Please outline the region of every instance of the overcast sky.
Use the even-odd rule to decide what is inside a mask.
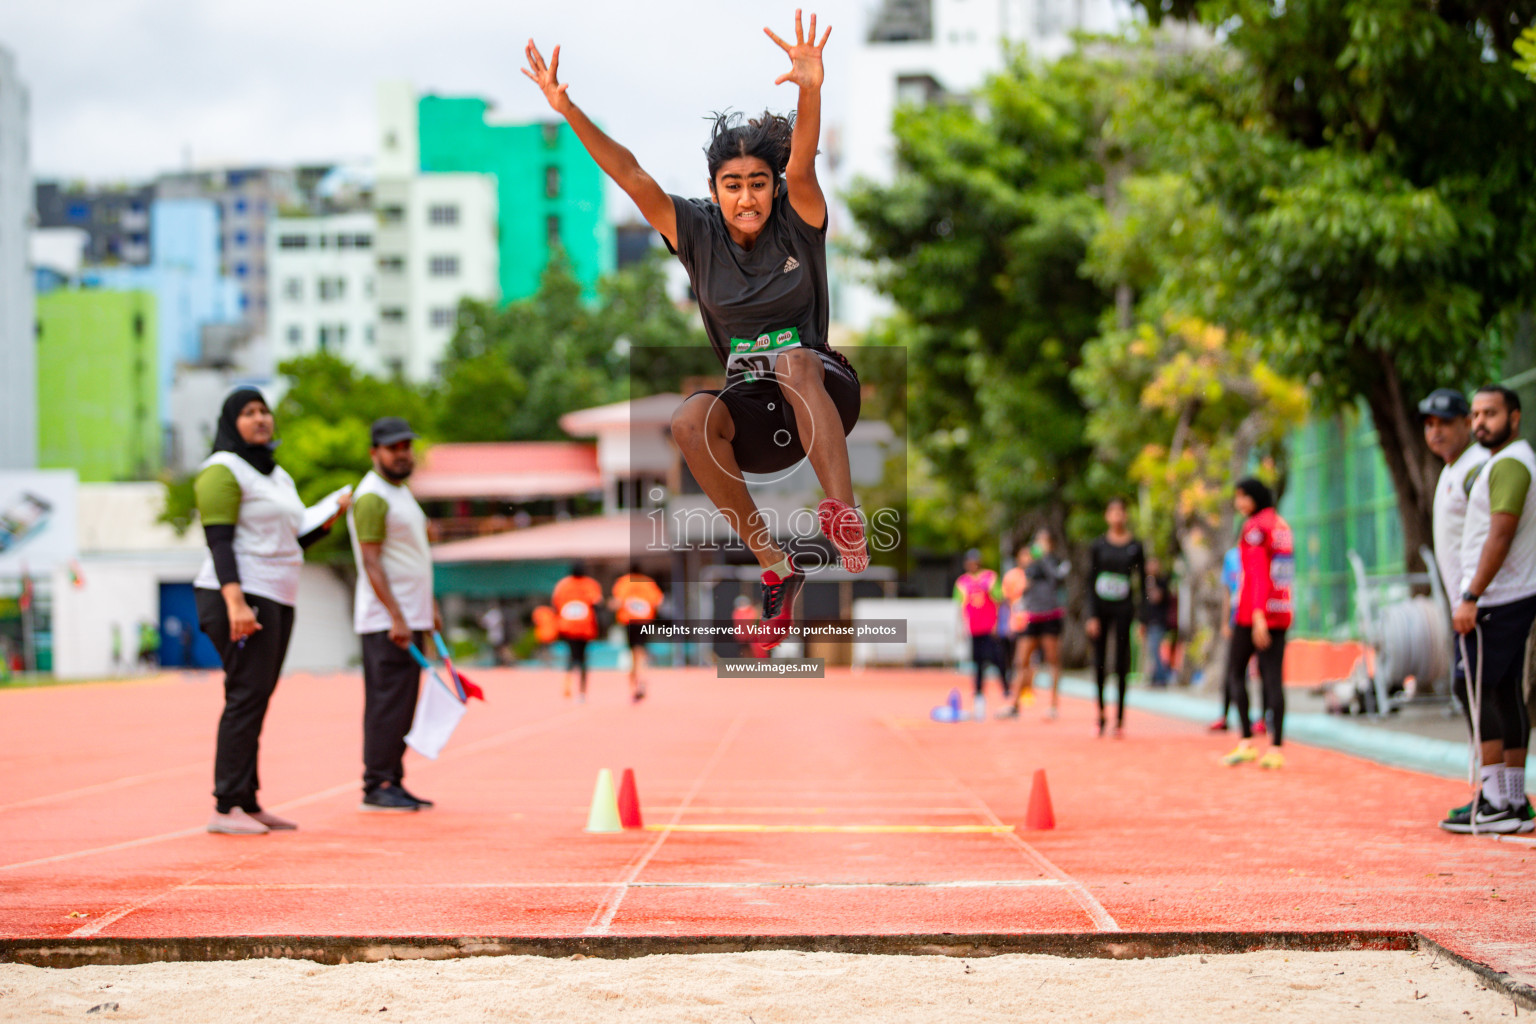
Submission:
[[[668,190],[700,195],[705,176],[701,149],[708,137],[704,115],[717,108],[792,110],[795,87],[772,85],[789,62],[761,30],[766,23],[786,38],[792,32],[794,3],[733,0],[576,0],[572,2],[441,0],[0,0],[0,44],[13,52],[31,96],[32,163],[35,176],[99,181],[139,179],[182,167],[189,151],[194,166],[320,162],[370,157],[375,137],[374,85],[384,79],[407,79],[424,92],[481,96],[495,102],[498,118],[517,120],[554,117],[533,84],[519,74],[525,40],[533,36],[547,54],[555,42],[563,44],[561,75],[576,102],[637,156]],[[877,0],[829,0],[814,9],[835,30],[828,48],[824,125],[841,121],[847,58]]]

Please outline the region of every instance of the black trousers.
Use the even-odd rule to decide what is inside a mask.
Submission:
[[[1482,666],[1479,732],[1482,741],[1500,740],[1507,749],[1522,749],[1527,745],[1530,728],[1527,705],[1523,691],[1525,654],[1532,623],[1536,616],[1536,596],[1477,611],[1477,629],[1464,637],[1467,661],[1454,683],[1455,692],[1470,722],[1471,705],[1468,696],[1468,680],[1476,680],[1480,653]],[[1463,638],[1457,637],[1458,653]]]
[[[261,628],[239,644],[231,643],[228,612],[221,592],[199,588],[195,595],[200,626],[213,642],[224,668],[225,706],[219,722],[215,762],[215,798],[218,811],[224,814],[237,807],[252,813],[261,809],[256,796],[259,786],[257,767],[260,734],[271,696],[276,687],[288,648],[294,621],[293,607],[248,593],[245,600],[255,613]]]
[[[387,630],[361,635],[365,700],[363,728],[364,789],[370,791],[387,782],[398,787],[403,781],[403,758],[406,748],[405,737],[411,727],[419,694],[422,670],[410,653],[392,642]],[[411,638],[420,650],[424,644],[424,634],[417,632]]]
[[[1117,675],[1118,695],[1117,722],[1123,724],[1124,720],[1131,655],[1130,635],[1135,615],[1128,601],[1123,609],[1100,610],[1097,617],[1100,625],[1098,636],[1092,639],[1099,720],[1104,723],[1106,716],[1106,690],[1109,674]],[[1108,646],[1113,635],[1114,643],[1114,664],[1112,669],[1108,661]]]
[[[977,695],[983,694],[984,688],[985,666],[990,663],[998,669],[1004,697],[1009,697],[1011,690],[1011,679],[1009,665],[1005,658],[1003,640],[995,635],[972,635],[972,657],[975,673],[974,690]]]
[[[1256,655],[1265,711],[1269,719],[1269,735],[1274,746],[1282,745],[1285,708],[1283,669],[1286,629],[1270,629],[1271,642],[1269,647],[1260,652],[1254,645],[1251,626],[1234,625],[1230,648],[1228,685],[1232,700],[1236,707],[1243,738],[1251,738],[1253,734],[1249,711],[1250,705],[1247,681],[1247,667],[1250,659]]]

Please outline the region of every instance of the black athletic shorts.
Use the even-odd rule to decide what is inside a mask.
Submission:
[[[1063,632],[1064,616],[1058,616],[1048,619],[1031,619],[1025,626],[1022,636],[1027,637],[1061,636]]]
[[[641,628],[655,620],[647,620],[645,621],[632,621],[626,624],[626,629],[629,648],[635,648],[645,645],[648,641],[642,637]]]
[[[794,414],[778,383],[770,380],[733,385],[723,390],[708,390],[695,393],[718,396],[730,413],[735,430],[732,446],[739,468],[744,472],[760,474],[779,472],[796,464],[807,455],[796,429]],[[859,380],[845,359],[829,351],[816,350],[825,365],[824,385],[839,413],[845,437],[858,421],[861,402]]]

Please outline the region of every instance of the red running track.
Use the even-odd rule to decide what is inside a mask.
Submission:
[[[222,699],[217,675],[168,676],[142,682],[0,692],[0,937],[237,935],[490,936],[963,933],[1412,929],[1528,983],[1536,977],[1530,926],[1536,889],[1536,847],[1442,834],[1433,823],[1466,795],[1464,785],[1295,744],[1281,773],[1217,763],[1229,742],[1188,723],[1131,712],[1127,739],[1096,739],[1091,705],[1064,699],[1062,719],[1046,724],[1035,708],[1018,721],[935,725],[925,715],[960,679],[945,671],[885,671],[815,680],[721,680],[707,670],[655,672],[648,701],[632,707],[620,676],[596,672],[588,705],[562,700],[558,673],[478,671],[491,702],[475,706],[437,763],[407,755],[408,786],[439,804],[421,815],[360,814],[360,677],[291,675],[277,689],[263,740],[264,805],[301,821],[300,832],[241,839],[207,834],[213,734]],[[634,767],[648,825],[836,826],[840,831],[652,831],[593,836],[582,832],[595,774]],[[1046,768],[1059,827],[1046,833],[1023,830],[1030,776]]]

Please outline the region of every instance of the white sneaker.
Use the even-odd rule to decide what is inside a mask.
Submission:
[[[207,832],[234,835],[266,835],[270,830],[268,826],[250,816],[246,811],[238,807],[225,814],[215,813],[207,825]]]
[[[974,698],[972,716],[975,721],[985,721],[986,717],[986,702],[984,696],[979,695]]]

